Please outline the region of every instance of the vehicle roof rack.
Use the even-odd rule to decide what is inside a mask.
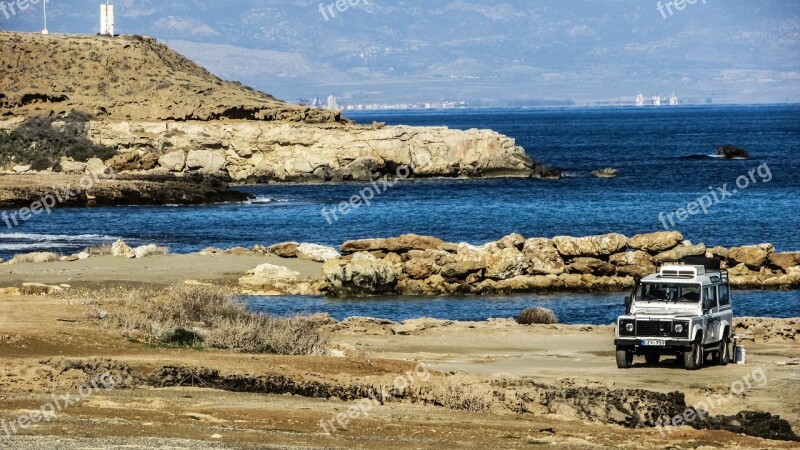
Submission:
[[[717,258],[710,258],[703,256],[687,256],[682,259],[681,262],[686,265],[697,265],[705,267],[706,270],[713,271],[720,271],[722,261]]]

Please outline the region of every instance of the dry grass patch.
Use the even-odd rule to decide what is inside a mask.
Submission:
[[[554,324],[558,323],[558,317],[551,309],[535,307],[533,308],[527,308],[521,312],[517,318],[517,322],[524,325],[539,324]]]
[[[82,251],[92,256],[104,256],[112,254],[112,243],[103,243],[105,244],[100,244],[86,248]]]
[[[9,264],[18,264],[29,263],[36,264],[54,262],[60,261],[60,256],[54,253],[50,252],[33,252],[35,253],[22,254],[18,254],[14,256],[12,260],[9,261]]]
[[[279,318],[253,312],[222,288],[209,286],[177,286],[163,290],[143,289],[133,292],[110,308],[108,323],[123,330],[125,336],[154,344],[229,349],[242,352],[293,355],[322,355],[326,353],[328,338],[319,331],[320,323],[308,317]]]

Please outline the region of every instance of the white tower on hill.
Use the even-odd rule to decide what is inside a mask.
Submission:
[[[47,28],[47,19],[46,10],[47,0],[44,0],[43,5],[44,26],[44,27],[42,31],[42,34],[49,34],[49,32]]]
[[[103,35],[114,36],[114,28],[115,24],[114,15],[114,4],[109,4],[108,0],[107,0],[105,5],[100,6],[101,10],[100,17],[100,34]]]

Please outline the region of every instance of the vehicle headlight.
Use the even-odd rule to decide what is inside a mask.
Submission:
[[[629,322],[625,326],[626,331],[630,333],[632,333],[634,330],[634,324]]]
[[[679,323],[677,324],[676,324],[674,328],[675,332],[679,334],[683,332],[684,328],[683,324]]]

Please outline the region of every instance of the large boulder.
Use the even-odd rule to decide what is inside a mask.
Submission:
[[[371,181],[378,172],[382,164],[370,157],[359,157],[342,169],[341,173],[343,180],[366,181]]]
[[[682,234],[676,231],[665,231],[661,232],[635,235],[631,238],[628,243],[631,248],[648,252],[655,253],[663,252],[674,248],[682,242],[683,238]]]
[[[186,165],[186,156],[185,152],[181,150],[177,150],[163,155],[158,159],[158,165],[167,170],[174,172],[179,172],[183,171]]]
[[[396,286],[396,291],[402,295],[419,296],[451,295],[456,292],[458,285],[454,283],[449,283],[440,275],[433,275],[422,280],[412,279],[399,280]]]
[[[303,243],[298,245],[296,249],[296,256],[300,259],[308,260],[318,262],[324,262],[331,260],[339,259],[341,256],[337,250],[331,247],[314,244]]]
[[[111,247],[111,255],[116,257],[120,257],[135,258],[137,253],[121,239],[114,242]]]
[[[591,274],[596,275],[611,275],[614,273],[615,269],[613,265],[607,262],[595,258],[587,257],[580,257],[574,259],[567,268],[569,273]]]
[[[695,245],[689,245],[683,244],[671,250],[657,254],[653,259],[656,264],[662,264],[666,262],[677,262],[689,256],[701,256],[706,254],[706,247],[703,243]]]
[[[391,263],[383,260],[354,259],[346,262],[335,260],[329,261],[323,264],[323,277],[327,285],[328,292],[336,296],[355,295],[370,295],[391,293],[397,283],[397,274]]]
[[[140,155],[136,150],[123,153],[117,154],[106,162],[106,165],[110,166],[115,172],[130,171],[136,171],[140,169]]]
[[[425,279],[437,274],[438,274],[438,269],[436,263],[432,259],[414,258],[404,262],[404,271],[411,279]]]
[[[186,157],[186,166],[189,170],[196,171],[206,174],[218,174],[222,172],[227,162],[225,152],[220,150],[191,150]]]
[[[792,252],[790,253],[772,253],[768,256],[768,260],[771,266],[779,268],[788,273],[790,269],[795,267],[800,266],[800,252]]]
[[[300,273],[283,266],[268,264],[262,264],[247,272],[247,274],[239,279],[239,284],[252,289],[285,291],[300,280]]]
[[[653,273],[657,270],[652,256],[644,251],[635,251],[625,252],[612,255],[609,259],[610,263],[616,266],[616,271],[618,275],[643,277]]]
[[[770,244],[762,244],[760,245],[746,246],[734,248],[731,248],[728,253],[728,258],[735,264],[744,264],[749,268],[757,270],[765,265],[770,254],[775,252],[774,247]]]
[[[341,250],[344,254],[365,251],[376,251],[401,253],[405,253],[411,250],[421,250],[436,249],[445,242],[440,239],[428,236],[421,236],[413,234],[400,235],[402,236],[383,239],[371,239],[348,241],[341,245]]]
[[[286,242],[272,245],[267,250],[267,252],[276,256],[283,258],[297,258],[297,251],[300,244],[296,242]]]
[[[486,268],[485,275],[487,278],[500,279],[498,280],[506,279],[521,275],[527,272],[528,266],[528,262],[522,252],[515,247],[507,247],[501,250],[487,254],[483,261]]]
[[[460,261],[446,264],[440,269],[440,273],[444,278],[453,279],[462,279],[471,274],[481,272],[485,267],[484,263],[479,261],[470,261]]]
[[[597,178],[616,178],[620,172],[614,168],[604,168],[602,169],[591,171],[591,175]]]
[[[552,239],[561,255],[573,257],[584,256],[596,257],[599,256],[607,256],[619,252],[627,247],[627,238],[623,235],[616,233],[592,236],[578,238],[567,236],[557,236]]]
[[[563,273],[565,269],[565,263],[558,251],[552,240],[544,238],[532,238],[525,241],[522,251],[528,262],[528,274],[533,275],[544,275],[553,274],[557,275]]]

